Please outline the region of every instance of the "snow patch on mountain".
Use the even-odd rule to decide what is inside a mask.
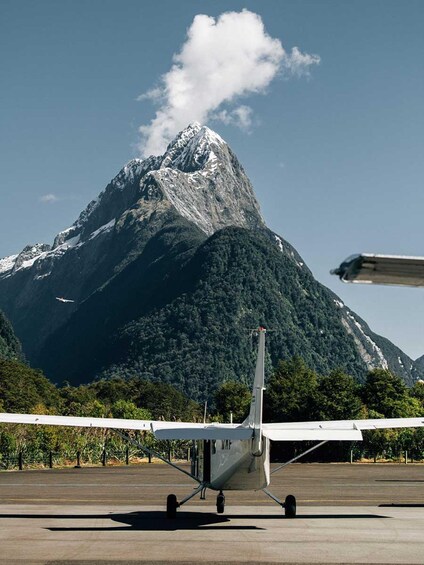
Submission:
[[[14,255],[8,256],[1,259],[0,260],[0,275],[7,273],[12,270],[19,255],[20,254],[16,254]]]
[[[284,249],[282,241],[280,237],[276,235],[273,237],[275,237],[277,244],[281,252],[284,253]]]
[[[91,240],[98,236],[99,234],[107,232],[112,230],[114,227],[116,223],[116,219],[112,219],[111,221],[105,224],[90,234],[89,238],[87,239]]]
[[[81,238],[80,234],[67,238],[69,234],[73,235],[74,229],[74,225],[72,227],[62,231],[55,239],[55,246],[51,247],[46,244],[37,244],[25,247],[23,251],[17,255],[10,256],[0,260],[0,278],[5,278],[17,272],[33,267],[37,261],[38,264],[46,259],[55,260],[70,250],[82,246],[86,242],[81,242]],[[92,240],[102,233],[106,233],[112,230],[115,224],[115,218],[90,234],[88,240]],[[42,280],[51,274],[51,270],[48,272],[35,275],[33,280]]]
[[[380,348],[371,338],[370,336],[366,334],[361,324],[359,323],[351,312],[345,308],[344,311],[346,317],[342,316],[342,322],[345,328],[353,338],[355,342],[363,360],[369,369],[375,368],[377,367],[385,369],[389,368],[388,362]],[[358,332],[363,339],[359,339],[357,334]],[[353,331],[355,327],[357,331]],[[366,349],[365,345],[369,345]]]

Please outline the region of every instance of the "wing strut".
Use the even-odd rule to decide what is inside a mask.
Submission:
[[[309,453],[315,450],[324,444],[328,442],[328,440],[324,440],[305,451],[288,461],[276,468],[276,469],[272,470],[271,474],[275,473],[286,466],[290,464]]]
[[[164,457],[154,450],[148,448],[142,444],[132,438],[126,434],[114,428],[114,431],[123,439],[134,445],[140,449],[145,453],[150,454],[193,479],[200,484],[203,484],[197,477],[188,472]]]

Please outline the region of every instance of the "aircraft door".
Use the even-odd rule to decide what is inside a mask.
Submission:
[[[197,473],[196,475],[198,479],[204,482],[210,482],[211,478],[211,442],[208,440],[195,442],[197,443]]]
[[[193,440],[191,450],[191,474],[196,477],[199,477],[199,455],[198,442],[197,442]]]
[[[210,440],[205,440],[204,443],[204,460],[203,477],[203,481],[207,483],[211,482],[211,444]]]

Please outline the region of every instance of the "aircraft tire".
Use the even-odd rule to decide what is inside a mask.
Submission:
[[[224,513],[225,505],[225,497],[223,493],[221,491],[220,493],[217,497],[217,513],[220,514]]]
[[[296,498],[292,495],[288,495],[285,500],[284,506],[285,512],[285,517],[288,518],[295,518],[296,516]]]
[[[166,514],[167,518],[174,519],[176,518],[176,513],[178,506],[178,504],[177,499],[175,494],[171,494],[167,496]]]

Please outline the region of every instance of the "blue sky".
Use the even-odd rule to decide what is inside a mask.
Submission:
[[[227,109],[246,104],[252,109],[252,124],[248,132],[216,120],[207,122],[232,146],[251,179],[268,225],[294,245],[319,280],[331,288],[376,331],[392,340],[414,358],[424,353],[424,290],[343,285],[327,273],[349,254],[360,251],[423,255],[424,101],[424,2],[419,0],[287,1],[181,1],[101,0],[43,1],[2,0],[0,7],[0,70],[3,84],[0,93],[0,257],[18,252],[28,243],[51,242],[55,234],[71,224],[88,202],[97,195],[128,160],[138,154],[139,126],[150,124],[157,110],[150,100],[137,101],[137,97],[157,86],[186,39],[186,32],[197,13],[217,17],[225,11],[251,10],[260,16],[270,37],[279,40],[288,54],[295,45],[301,52],[320,56],[320,64],[310,66],[308,78],[278,74],[261,94],[246,94]]]

